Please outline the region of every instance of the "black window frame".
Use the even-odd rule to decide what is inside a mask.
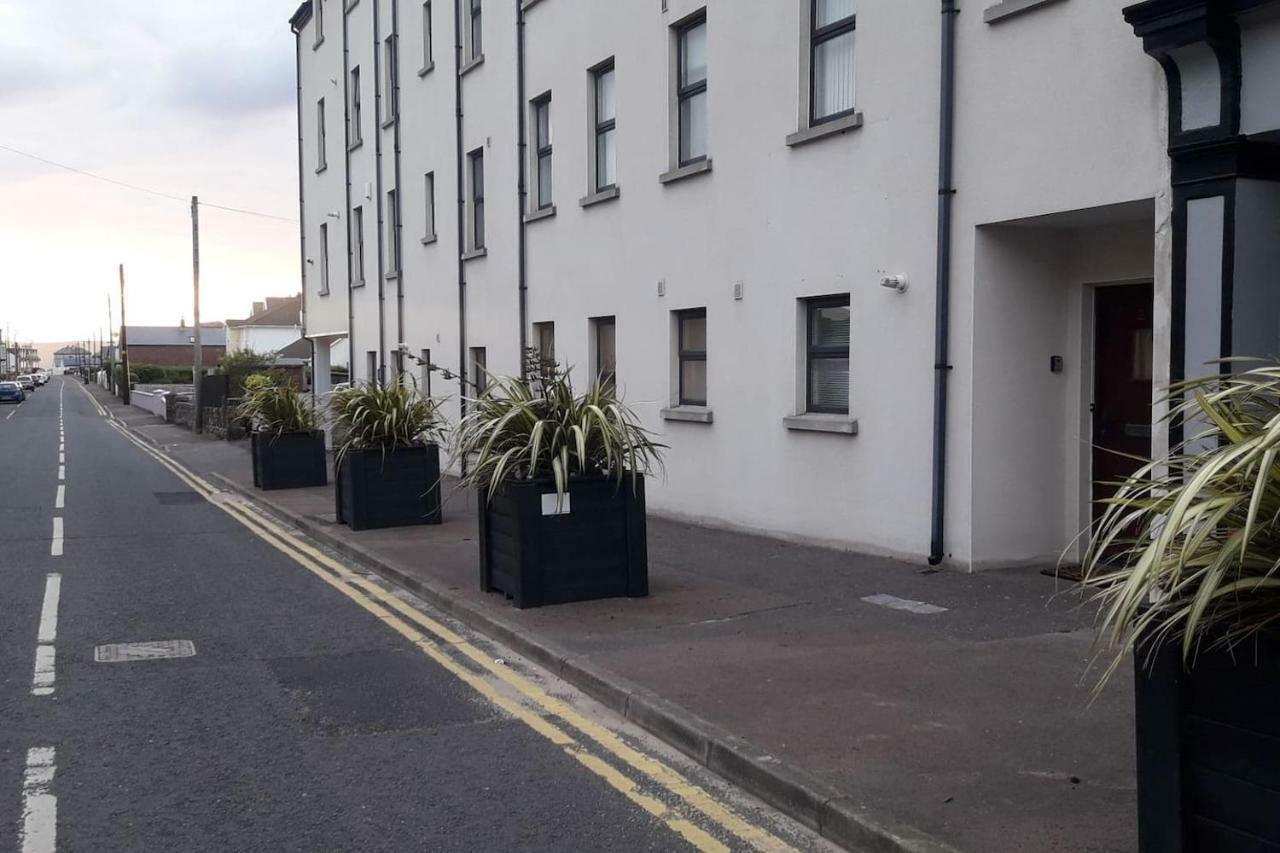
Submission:
[[[350,91],[348,99],[348,137],[347,142],[349,147],[354,147],[362,143],[362,133],[361,122],[362,106],[360,94],[360,81],[361,75],[359,66],[354,66],[349,73],[349,81]]]
[[[616,100],[616,78],[615,60],[612,56],[592,69],[592,88],[593,102],[592,106],[594,130],[593,142],[594,146],[595,172],[593,179],[594,192],[600,192],[617,187],[616,172],[613,181],[602,183],[602,163],[599,155],[601,137],[616,130],[616,102],[613,117],[603,121],[599,119],[600,87],[601,78],[606,74],[614,74],[615,96]]]
[[[483,55],[482,32],[482,0],[469,0],[470,4],[469,15],[469,52],[468,61],[478,60]]]
[[[616,314],[592,318],[593,341],[595,352],[595,381],[602,387],[607,383],[616,387],[617,362],[616,344],[617,340],[617,329]],[[605,327],[613,328],[613,368],[608,374],[606,379],[603,366],[601,339],[601,333]]]
[[[806,337],[805,386],[806,412],[829,414],[849,414],[849,408],[847,403],[843,408],[815,403],[813,395],[812,368],[814,360],[843,358],[850,361],[850,347],[852,336],[852,322],[849,293],[829,296],[808,298],[804,300],[806,313],[805,317]],[[814,315],[819,309],[841,307],[850,309],[850,343],[842,349],[838,347],[820,347],[814,345]]]
[[[484,211],[484,155],[483,148],[478,148],[468,153],[468,162],[470,181],[471,219],[471,249],[475,252],[485,248]]]
[[[398,117],[398,108],[399,104],[398,91],[399,74],[398,69],[398,39],[396,34],[392,33],[387,35],[383,42],[384,50],[384,81],[387,92],[387,113],[384,118],[384,126],[394,122]]]
[[[707,354],[705,340],[701,351],[685,348],[685,320],[702,318],[704,325],[704,338],[705,338],[707,313],[705,307],[680,310],[676,312],[677,328],[677,365],[678,387],[677,401],[679,405],[706,406],[708,394],[704,379],[704,394],[701,400],[686,396],[684,377],[684,365],[686,361],[701,361],[705,365]]]
[[[546,169],[548,178],[553,180],[552,160],[551,121],[550,111],[551,107],[551,93],[548,92],[532,100],[531,104],[533,111],[532,121],[535,177],[534,186],[534,206],[537,211],[545,210],[553,207],[554,187],[549,188],[549,198],[542,198],[542,180],[544,167]],[[542,137],[541,113],[546,115],[546,139]]]
[[[698,82],[686,85],[682,83],[685,77],[684,58],[684,41],[690,31],[707,23],[706,10],[704,9],[677,24],[676,30],[676,115],[677,125],[676,152],[678,165],[682,167],[704,161],[709,157],[706,153],[686,159],[682,148],[683,131],[682,106],[684,102],[700,94],[705,94],[708,89],[708,80],[706,75]]]
[[[817,0],[809,0],[810,6],[809,84],[809,121],[811,126],[817,126],[856,113],[856,104],[846,109],[820,118],[816,117],[816,55],[818,47],[822,44],[850,32],[856,32],[856,11],[848,16],[819,27],[817,23],[818,17]]]

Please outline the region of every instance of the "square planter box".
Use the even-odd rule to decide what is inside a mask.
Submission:
[[[1280,850],[1280,635],[1266,634],[1238,645],[1233,652],[1201,649],[1189,668],[1183,667],[1180,645],[1163,645],[1149,661],[1146,648],[1139,647],[1135,659],[1135,721],[1137,740],[1139,841],[1141,853],[1237,853]]]
[[[644,476],[626,477],[620,484],[609,478],[571,478],[566,500],[560,504],[551,480],[511,481],[491,498],[483,488],[479,495],[481,590],[502,592],[520,608],[612,597],[640,597],[648,595]]]
[[[319,486],[328,484],[324,435],[321,431],[309,432],[287,433],[272,437],[251,434],[251,450],[254,486],[266,490]]]
[[[335,477],[335,506],[337,521],[348,524],[354,530],[422,524],[440,524],[441,519],[439,447],[432,444],[427,446],[398,448],[384,453],[380,450],[352,450],[345,454]]]

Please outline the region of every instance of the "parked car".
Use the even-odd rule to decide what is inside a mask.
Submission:
[[[0,402],[15,402],[20,403],[24,401],[26,396],[24,391],[20,384],[14,381],[4,381],[0,383]]]
[[[41,371],[32,375],[34,380],[38,386],[44,386],[49,380],[49,375],[45,372]]]
[[[16,377],[16,382],[21,386],[22,390],[27,392],[34,391],[36,387],[34,378],[31,375],[25,374]]]

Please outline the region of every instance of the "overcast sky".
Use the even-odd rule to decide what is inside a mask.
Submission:
[[[0,144],[115,179],[184,198],[197,193],[202,200],[296,219],[298,212],[293,38],[286,23],[298,0],[219,0],[211,4],[165,0],[0,0]],[[45,341],[84,338],[107,326],[107,293],[119,320],[117,263],[126,264],[129,324],[176,324],[182,316],[191,321],[191,231],[188,205],[99,182],[0,150],[0,324],[23,340]],[[252,300],[298,292],[299,256],[297,224],[201,208],[201,319],[218,320],[247,315]]]

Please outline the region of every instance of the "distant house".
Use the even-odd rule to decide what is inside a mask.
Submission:
[[[81,346],[69,345],[54,351],[54,370],[76,370],[90,363],[90,352]]]
[[[228,352],[251,351],[257,353],[278,353],[301,336],[301,294],[290,297],[268,297],[263,301],[254,303],[249,317],[242,319],[230,319],[226,321],[226,343]]]
[[[127,353],[130,365],[191,366],[193,362],[193,328],[182,325],[176,327],[166,326],[125,326]],[[222,323],[201,324],[202,361],[206,368],[216,366],[221,360],[227,349],[227,332]]]

